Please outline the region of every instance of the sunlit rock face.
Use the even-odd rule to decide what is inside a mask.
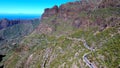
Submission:
[[[55,5],[53,8],[47,8],[44,10],[44,14],[42,15],[42,19],[43,19],[47,17],[49,17],[58,13],[59,9],[58,10],[58,6]]]
[[[53,32],[57,30],[57,26],[59,26],[59,25],[67,22],[70,21],[69,24],[72,28],[73,26],[73,30],[75,28],[81,28],[83,29],[88,26],[100,26],[98,27],[100,31],[107,27],[111,25],[113,25],[113,24],[103,23],[109,20],[102,18],[105,16],[103,15],[97,15],[93,20],[92,17],[93,19],[93,14],[91,14],[95,12],[92,11],[102,8],[115,7],[119,7],[119,5],[120,1],[118,0],[108,0],[110,1],[104,0],[80,0],[82,1],[71,2],[64,4],[60,5],[59,7],[57,6],[56,5],[51,8],[49,8],[45,9],[45,10],[41,18],[41,23],[35,31],[35,32],[39,33],[43,33],[48,34]],[[98,14],[100,13],[95,13],[97,14]],[[115,24],[117,23],[113,23]]]

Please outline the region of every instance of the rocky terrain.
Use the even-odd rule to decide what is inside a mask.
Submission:
[[[120,49],[120,1],[118,0],[80,0],[82,1],[71,2],[64,4],[63,4],[59,7],[55,5],[53,8],[46,8],[42,16],[40,25],[29,35],[23,38],[21,42],[15,47],[8,52],[1,62],[0,65],[5,68],[90,68],[119,68],[120,66],[120,53],[119,55]]]
[[[120,23],[109,21],[111,20],[115,20],[119,21],[120,17],[119,16],[119,10],[112,8],[106,8],[107,6],[111,7],[115,7],[119,9],[119,5],[118,7],[119,3],[120,5],[119,0],[116,1],[116,2],[112,0],[108,1],[108,2],[105,0],[106,1],[100,0],[95,2],[95,1],[88,0],[88,2],[84,0],[80,2],[70,2],[66,4],[61,5],[60,7],[56,6],[52,7],[54,8],[49,8],[45,9],[45,12],[43,13],[41,22],[42,22],[36,30],[37,33],[46,33],[44,32],[51,33],[51,32],[56,33],[54,32],[61,34],[58,32],[64,33],[68,33],[66,32],[70,33],[67,31],[73,31],[73,29],[77,29],[79,28],[84,29],[88,29],[85,27],[89,26],[90,27],[94,26],[98,26],[98,28],[100,31],[109,26],[114,26],[119,24]],[[109,3],[110,1],[111,4],[109,5]],[[97,9],[94,11],[92,10]],[[61,28],[59,27],[64,26]],[[114,9],[114,14],[113,12]],[[108,23],[103,23],[106,22]],[[107,3],[108,3],[107,5],[106,3]],[[104,7],[101,7],[102,6]]]

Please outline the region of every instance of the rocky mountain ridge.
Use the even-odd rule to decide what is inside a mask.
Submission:
[[[46,8],[44,11],[43,16],[42,14],[42,19],[49,17],[53,15],[57,15],[61,18],[65,18],[67,15],[69,19],[69,16],[73,16],[72,15],[74,16],[83,11],[85,11],[89,12],[96,8],[97,10],[97,8],[101,8],[116,7],[120,7],[120,1],[118,0],[113,1],[115,0],[94,0],[96,1],[88,0],[82,0],[79,2],[80,1],[76,2],[70,2],[66,4],[62,4],[62,5],[58,7],[56,4],[54,7],[50,8]],[[72,6],[73,5],[75,6]]]
[[[5,18],[4,18],[0,20],[0,30],[4,28],[5,28],[18,24],[27,23],[31,23],[36,20],[40,20],[39,19],[27,20],[9,20]]]
[[[119,4],[120,4],[119,0],[113,1],[115,0],[106,1],[108,0],[96,0],[94,1],[90,0],[86,1],[88,0],[82,0],[79,2],[80,1],[76,2],[70,2],[66,4],[63,4],[59,7],[55,5],[53,8],[49,8],[45,9],[45,10],[43,14],[41,19],[41,23],[37,29],[36,30],[37,33],[51,33],[57,30],[57,25],[58,27],[61,23],[60,20],[61,20],[66,24],[67,24],[66,21],[67,23],[70,19],[72,21],[68,23],[72,28],[73,26],[73,30],[75,28],[81,28],[83,29],[88,26],[99,26],[99,30],[102,30],[108,26],[114,26],[115,24],[115,22],[109,23],[103,23],[106,22],[109,20],[119,20],[119,18],[114,16],[118,15],[116,14],[111,12],[109,13],[113,14],[112,16],[105,19],[103,17],[99,16],[100,14],[96,16],[93,16],[93,13],[97,13],[97,11],[99,12],[101,11],[101,12],[104,10],[98,10],[96,9],[102,9],[111,8],[118,7],[119,9]],[[108,10],[115,10],[113,9],[108,9],[107,13],[108,12],[110,11]],[[95,8],[96,10],[96,11],[93,11]],[[105,17],[105,16],[101,14],[101,15]],[[45,21],[48,20],[50,21]],[[51,25],[53,24],[54,26]],[[104,13],[106,13],[105,11]],[[50,18],[51,16],[51,20]]]

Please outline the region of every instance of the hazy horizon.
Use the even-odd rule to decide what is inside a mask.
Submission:
[[[41,16],[41,14],[0,14],[0,20],[5,18],[10,20],[19,19],[34,19],[42,17]]]

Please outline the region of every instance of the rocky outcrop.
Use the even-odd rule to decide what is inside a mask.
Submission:
[[[71,15],[71,17],[75,16],[79,13],[83,11],[87,11],[88,12],[98,7],[99,8],[103,8],[107,7],[105,8],[110,7],[120,7],[120,1],[118,0],[98,0],[92,1],[94,0],[81,0],[80,2],[78,1],[74,2],[70,2],[66,4],[62,4],[59,8],[56,4],[53,8],[46,8],[42,16],[43,20],[45,18],[51,17],[49,16],[57,15],[62,18],[70,17]]]
[[[95,3],[90,4],[92,3],[91,2],[83,1],[80,2],[78,1],[74,2],[70,2],[66,4],[63,4],[60,6],[59,7],[55,5],[53,8],[47,8],[45,9],[43,14],[41,18],[41,23],[35,31],[35,32],[40,33],[50,33],[54,31],[56,31],[57,26],[60,25],[61,21],[59,20],[63,20],[65,22],[71,19],[73,19],[70,24],[72,24],[73,21],[73,26],[78,27],[79,28],[83,20],[79,22],[78,23],[78,19],[76,22],[77,17],[79,19],[80,18],[79,15],[80,12],[84,12],[84,11],[88,12],[92,9],[95,8]],[[47,19],[50,18],[52,19]],[[82,19],[84,19],[83,17]],[[54,26],[51,26],[52,25]]]
[[[87,18],[77,18],[73,21],[72,25],[77,28],[84,28],[90,25],[90,20]]]
[[[44,11],[44,15],[43,13],[42,18],[51,17],[49,16],[56,15],[57,14],[59,10],[58,8],[59,7],[55,5],[54,7],[50,9],[51,8],[46,8]]]
[[[63,4],[60,6],[59,7],[55,5],[53,8],[49,8],[45,9],[45,10],[42,16],[41,23],[37,29],[34,31],[38,33],[43,33],[48,34],[59,30],[61,34],[62,33],[65,33],[63,32],[67,27],[71,27],[72,29],[77,28],[85,29],[85,28],[90,26],[93,27],[98,27],[98,28],[100,31],[105,29],[107,27],[112,25],[110,24],[108,24],[107,20],[107,16],[112,13],[110,12],[104,12],[106,11],[110,11],[115,12],[113,16],[115,15],[119,15],[119,13],[117,9],[116,8],[119,8],[120,2],[119,0],[93,0],[95,1],[91,0],[80,0],[82,1],[71,2],[64,4]],[[102,8],[100,9],[104,8],[102,9],[107,8],[109,9],[101,10],[100,14],[98,9]],[[66,23],[66,26],[63,26],[63,30],[62,27],[60,30],[59,27],[61,25],[65,25]],[[114,9],[111,8],[111,9],[107,7],[113,7]],[[107,22],[106,24],[103,22]],[[115,11],[112,10],[116,9]],[[115,24],[118,22],[114,23],[116,22],[113,23]],[[105,16],[106,18],[104,18]],[[97,11],[94,11],[95,10]]]
[[[83,11],[87,11],[92,9],[96,7],[97,6],[96,3],[90,2],[83,0],[82,1],[78,2],[80,1],[72,2],[70,2],[66,4],[63,4],[59,7],[55,5],[53,8],[46,8],[42,16],[42,19],[47,18],[54,15],[57,15],[62,18],[71,17],[75,16],[79,13]],[[98,2],[99,2],[99,1],[98,0]]]
[[[50,33],[52,32],[52,28],[50,28],[50,26],[46,24],[40,24],[37,28],[36,30],[38,34],[40,32],[45,34]]]

